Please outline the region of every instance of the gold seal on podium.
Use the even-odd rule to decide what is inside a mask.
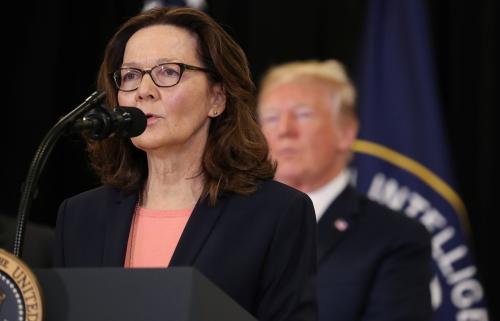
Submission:
[[[41,288],[34,274],[25,263],[14,255],[0,248],[0,321],[42,321],[43,317],[43,305]]]

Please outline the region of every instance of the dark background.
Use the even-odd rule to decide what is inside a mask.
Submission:
[[[22,184],[35,151],[43,137],[59,118],[74,108],[95,90],[95,78],[102,56],[105,44],[117,27],[129,17],[140,11],[143,2],[130,0],[72,1],[55,0],[8,5],[4,12],[4,19],[13,18],[15,23],[3,26],[1,75],[5,76],[1,131],[3,142],[0,170],[2,181],[0,212],[16,215]],[[459,191],[468,209],[471,226],[471,245],[490,304],[491,320],[499,316],[498,272],[500,265],[494,262],[498,253],[495,246],[500,240],[495,217],[499,214],[496,209],[499,156],[495,153],[500,132],[498,122],[500,72],[499,63],[500,13],[498,0],[467,1],[459,0],[427,1],[432,40],[446,129],[449,138],[455,175],[459,184]],[[284,1],[260,0],[208,0],[208,11],[237,41],[247,53],[256,82],[264,70],[272,64],[294,59],[325,58],[339,59],[346,64],[351,75],[355,72],[357,57],[367,2],[358,0],[341,1],[335,0]],[[53,225],[59,204],[64,198],[97,185],[98,181],[88,167],[82,141],[77,136],[66,136],[58,142],[40,179],[38,196],[33,205],[30,217],[32,221]]]

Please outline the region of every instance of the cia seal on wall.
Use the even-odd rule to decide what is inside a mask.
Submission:
[[[0,248],[0,321],[42,321],[43,315],[43,305],[41,292],[41,288],[35,276],[25,263],[12,254]]]

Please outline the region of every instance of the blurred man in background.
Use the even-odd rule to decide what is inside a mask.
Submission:
[[[331,60],[326,62],[308,61],[287,63],[270,69],[262,80],[259,97],[259,117],[262,128],[270,147],[271,157],[277,161],[278,166],[275,179],[307,193],[313,201],[318,223],[318,258],[319,262],[318,283],[319,314],[322,321],[333,320],[352,321],[431,320],[431,307],[429,285],[431,278],[431,258],[430,235],[420,223],[380,205],[357,193],[351,185],[347,167],[351,158],[351,149],[358,132],[358,121],[355,106],[355,90],[343,67],[339,62]]]

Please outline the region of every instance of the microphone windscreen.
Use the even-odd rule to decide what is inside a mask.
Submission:
[[[147,117],[139,108],[135,107],[128,107],[118,106],[120,107],[115,107],[114,111],[120,114],[124,118],[128,120],[125,126],[120,129],[120,135],[124,137],[134,137],[138,136],[144,132],[146,128],[147,124]]]

